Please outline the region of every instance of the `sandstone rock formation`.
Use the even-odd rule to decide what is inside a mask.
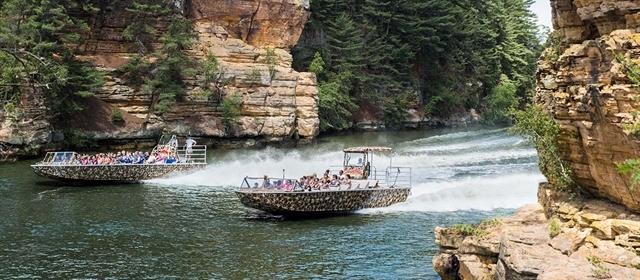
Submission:
[[[500,225],[496,226],[486,237],[464,236],[454,229],[435,228],[436,243],[442,248],[433,260],[434,269],[446,280],[444,260],[455,254],[460,261],[460,271],[458,275],[461,279],[592,279],[609,275],[611,279],[640,279],[640,258],[637,251],[640,247],[640,217],[620,206],[602,200],[584,199],[575,199],[571,201],[555,192],[549,185],[541,184],[539,195],[541,204],[533,204],[522,207],[515,216],[502,219]],[[554,219],[558,226],[557,236],[551,236],[550,225]],[[553,217],[547,217],[544,213],[554,213]],[[600,262],[595,261],[594,256],[598,258]]]
[[[636,32],[637,23],[635,19],[640,11],[640,1],[569,1],[559,0],[551,2],[554,9],[554,25],[564,37],[565,45],[553,46],[544,53],[540,60],[538,75],[538,87],[535,97],[535,102],[544,105],[562,127],[561,141],[565,143],[560,149],[561,155],[570,163],[577,183],[590,193],[598,197],[602,197],[624,205],[630,209],[640,212],[640,188],[629,189],[630,179],[616,172],[614,163],[640,157],[640,148],[638,140],[623,125],[639,123],[636,114],[640,108],[638,87],[627,78],[626,67],[639,62],[640,34]],[[613,56],[624,57],[623,62]]]
[[[96,96],[112,108],[119,108],[127,114],[139,119],[140,126],[133,130],[120,130],[98,129],[87,132],[95,140],[157,138],[162,130],[184,135],[188,134],[209,138],[247,138],[256,139],[260,142],[274,142],[295,139],[313,139],[319,131],[317,86],[315,76],[311,73],[298,73],[291,68],[292,58],[289,51],[297,42],[309,14],[309,1],[287,0],[216,1],[208,0],[171,0],[173,13],[180,13],[194,20],[199,39],[187,53],[199,62],[207,55],[215,56],[223,73],[222,78],[225,82],[220,93],[209,96],[204,94],[203,76],[190,77],[187,81],[187,95],[179,97],[177,104],[169,112],[159,117],[153,111],[154,97],[141,91],[139,86],[132,86],[125,83],[122,78],[109,74],[136,54],[131,42],[122,37],[122,31],[134,20],[134,16],[125,10],[133,0],[111,2],[102,8],[100,13],[87,19],[92,29],[86,35],[86,42],[75,47],[80,58],[92,61],[97,68],[105,72],[105,86],[96,90]],[[22,102],[17,111],[30,113],[17,120],[8,114],[0,117],[0,140],[5,150],[19,148],[18,154],[37,154],[40,150],[28,151],[24,150],[26,144],[50,145],[63,136],[55,131],[47,121],[46,110]],[[238,95],[242,97],[241,112],[236,125],[230,129],[222,125],[220,101],[233,95]],[[167,18],[158,18],[156,40],[165,30],[169,23]],[[275,59],[267,60],[267,49],[274,51]],[[25,92],[22,98],[39,98],[30,92]],[[158,42],[153,47],[161,47]]]

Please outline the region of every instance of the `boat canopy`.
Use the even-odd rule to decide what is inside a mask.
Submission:
[[[387,153],[391,152],[392,148],[388,147],[376,146],[362,146],[360,147],[352,147],[343,149],[343,152],[348,153],[354,153],[352,152],[359,153],[375,152],[378,153]]]

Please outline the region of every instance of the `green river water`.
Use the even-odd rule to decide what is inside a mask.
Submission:
[[[489,218],[511,215],[519,206],[536,201],[537,183],[544,180],[538,170],[535,150],[519,137],[508,134],[505,129],[475,127],[462,129],[442,129],[423,131],[361,133],[320,138],[314,146],[285,149],[270,148],[257,150],[209,150],[209,164],[205,170],[179,177],[147,181],[139,184],[81,187],[37,177],[29,165],[35,160],[0,164],[0,278],[51,279],[440,279],[431,266],[432,256],[438,251],[432,232],[436,226],[450,226],[457,223],[473,223]],[[282,174],[283,170],[293,176],[324,171],[328,166],[341,164],[341,148],[358,145],[386,145],[394,148],[393,165],[412,167],[413,193],[406,202],[382,209],[369,209],[346,215],[309,219],[290,219],[270,215],[242,206],[233,192],[245,175]]]

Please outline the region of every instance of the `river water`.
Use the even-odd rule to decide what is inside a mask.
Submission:
[[[474,223],[485,219],[511,215],[522,205],[535,202],[538,182],[545,180],[538,170],[536,151],[518,136],[511,135],[504,129],[474,127],[459,129],[438,129],[423,131],[361,133],[320,138],[314,146],[291,149],[233,150],[210,150],[210,163],[205,170],[189,175],[128,185],[77,187],[37,177],[29,166],[33,161],[0,164],[0,278],[185,279],[440,279],[430,264],[437,249],[432,232],[436,226],[451,226],[457,223]],[[394,148],[393,165],[413,167],[413,190],[407,201],[384,209],[370,209],[347,215],[309,219],[285,219],[243,207],[233,192],[245,175],[282,174],[297,176],[315,172],[321,174],[328,166],[341,164],[341,148],[360,145],[386,145]]]

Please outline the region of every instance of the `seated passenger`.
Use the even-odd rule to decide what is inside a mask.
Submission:
[[[147,159],[144,163],[151,164],[156,162],[156,153],[152,153]]]
[[[349,174],[346,174],[345,179],[341,181],[341,185],[342,184],[346,185],[351,186],[351,178]]]
[[[333,187],[338,187],[340,183],[340,180],[338,179],[338,175],[334,174],[332,177],[331,181],[330,182],[330,186]]]
[[[171,156],[165,160],[165,163],[169,164],[176,163],[177,160],[173,155]]]

